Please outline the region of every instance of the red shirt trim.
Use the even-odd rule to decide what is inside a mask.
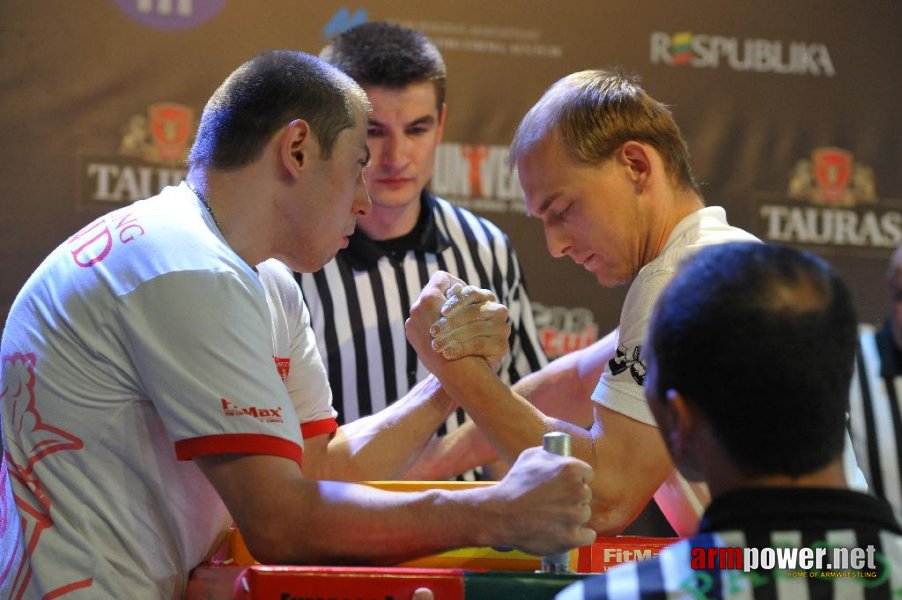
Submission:
[[[334,418],[327,418],[301,424],[301,433],[303,438],[306,439],[325,434],[330,434],[339,428],[337,422]]]
[[[302,462],[302,448],[297,444],[289,440],[265,434],[217,434],[178,441],[174,444],[177,460],[190,460],[198,456],[229,454],[259,454],[279,456],[293,460],[300,466]]]

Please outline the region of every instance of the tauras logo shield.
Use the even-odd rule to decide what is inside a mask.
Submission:
[[[193,121],[193,112],[188,106],[172,103],[157,103],[149,106],[148,111],[151,132],[155,148],[159,157],[165,160],[177,160],[182,158],[191,133],[191,129]]]
[[[816,180],[826,203],[831,204],[840,202],[843,198],[851,180],[853,162],[852,153],[844,149],[833,147],[816,148],[812,153],[812,159]]]

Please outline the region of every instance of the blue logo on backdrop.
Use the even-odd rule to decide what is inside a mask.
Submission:
[[[135,21],[150,28],[162,30],[176,30],[192,28],[201,25],[216,16],[226,4],[228,0],[114,0],[119,9]]]
[[[320,34],[323,39],[327,40],[357,25],[367,22],[368,18],[368,14],[367,10],[363,8],[357,9],[353,16],[347,8],[341,7],[333,16],[325,26]]]

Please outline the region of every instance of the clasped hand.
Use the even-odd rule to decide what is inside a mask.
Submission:
[[[433,371],[440,367],[443,360],[453,360],[470,356],[483,357],[496,372],[508,351],[508,340],[511,330],[508,320],[509,313],[507,307],[497,302],[497,298],[492,291],[468,285],[460,279],[443,271],[437,271],[431,278],[411,308],[410,318],[406,322],[407,337],[426,367]]]

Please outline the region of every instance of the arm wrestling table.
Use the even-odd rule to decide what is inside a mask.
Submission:
[[[502,599],[542,600],[552,598],[561,589],[576,580],[605,570],[618,563],[649,558],[677,539],[629,536],[599,537],[594,544],[574,549],[569,554],[570,573],[539,573],[542,558],[517,551],[498,548],[462,548],[409,561],[390,567],[346,567],[263,565],[256,562],[248,551],[239,532],[233,529],[223,547],[212,560],[196,568],[192,573],[185,596],[186,600],[407,600],[417,588],[426,587],[432,590],[437,600],[493,600]],[[433,488],[457,489],[494,484],[490,482],[366,482],[375,487],[399,491],[409,491]]]

